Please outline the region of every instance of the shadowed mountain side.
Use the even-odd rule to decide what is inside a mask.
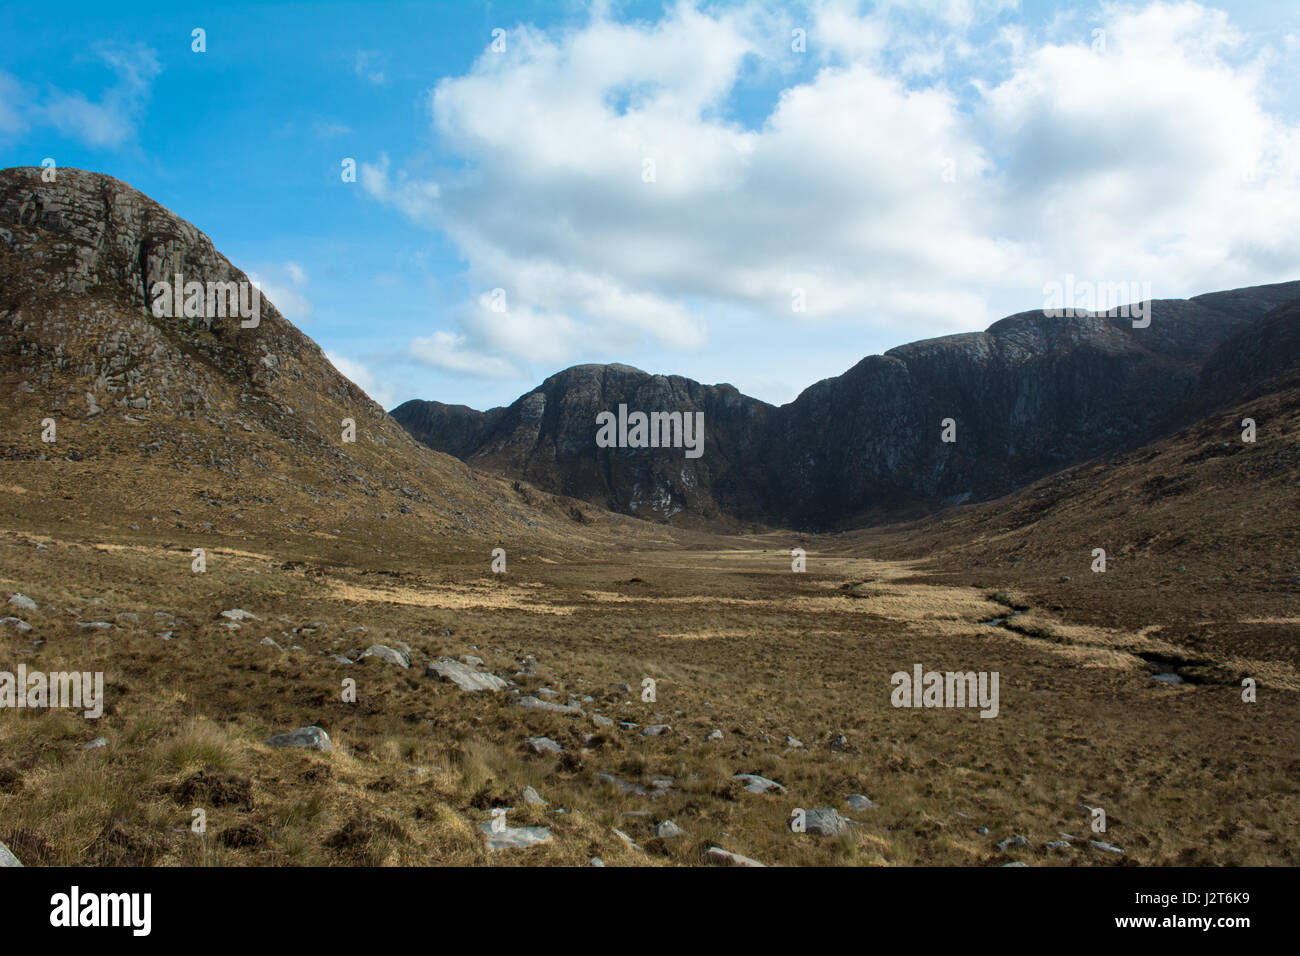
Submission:
[[[845,527],[1000,496],[1069,465],[1130,450],[1205,413],[1204,397],[1218,394],[1224,402],[1241,393],[1225,383],[1206,391],[1202,367],[1226,340],[1261,360],[1236,362],[1231,378],[1244,387],[1276,366],[1280,325],[1260,323],[1263,316],[1300,297],[1300,281],[1151,303],[1150,326],[1134,329],[1132,318],[1100,314],[1056,318],[1037,310],[1004,318],[984,331],[915,342],[863,360],[843,375],[819,382],[779,409],[741,394],[729,385],[708,386],[677,376],[652,375],[623,365],[571,367],[508,406],[483,412],[414,399],[393,410],[393,417],[421,441],[478,466],[622,512],[659,520],[695,518],[714,523],[761,522],[809,528]],[[596,447],[596,416],[623,403],[631,410],[705,412],[704,456],[690,460],[677,449]],[[954,421],[956,442],[941,441],[942,422]]]

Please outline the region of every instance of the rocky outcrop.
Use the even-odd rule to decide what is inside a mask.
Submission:
[[[227,520],[260,532],[336,534],[369,519],[406,526],[421,537],[445,533],[482,539],[533,533],[551,525],[569,531],[573,523],[554,502],[520,503],[507,486],[414,441],[366,394],[333,367],[319,347],[265,300],[199,229],[123,182],[101,174],[63,167],[49,183],[39,168],[0,169],[0,379],[6,420],[16,423],[0,440],[0,464],[53,460],[49,479],[58,479],[68,462],[104,474],[128,465],[138,470],[126,507],[151,501],[146,521],[164,504],[180,514],[196,494],[208,505],[223,493],[240,498]],[[190,309],[153,310],[157,282],[175,284],[176,276],[203,289]],[[219,290],[234,290],[235,302],[223,297]],[[257,301],[251,316],[238,308]]]
[[[790,404],[778,408],[740,394],[730,385],[706,386],[682,377],[653,375],[623,365],[573,367],[555,375],[508,407],[481,413],[433,402],[409,401],[391,413],[418,440],[481,467],[622,512],[659,520],[696,516],[814,527],[835,527],[1004,494],[1073,463],[1126,451],[1188,421],[1206,375],[1240,382],[1240,374],[1264,376],[1280,362],[1272,342],[1287,331],[1260,318],[1300,297],[1300,281],[1152,303],[1150,326],[1135,329],[1131,318],[1100,314],[1058,318],[1036,310],[1004,318],[985,331],[919,341],[864,359],[843,375],[814,384]],[[632,409],[705,413],[704,454],[693,460],[674,448],[597,448],[596,415],[622,405]],[[1237,341],[1232,360],[1226,354],[1207,365],[1217,346]],[[956,441],[943,442],[944,420],[951,418]]]

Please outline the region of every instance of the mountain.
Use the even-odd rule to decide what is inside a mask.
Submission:
[[[1300,298],[1300,281],[1152,302],[1149,325],[1142,329],[1115,313],[1057,317],[1035,310],[1001,319],[986,330],[920,341],[865,358],[843,375],[819,382],[779,409],[741,394],[730,385],[707,386],[678,376],[652,375],[623,365],[571,367],[506,407],[484,412],[415,399],[395,408],[391,415],[419,441],[480,467],[614,510],[658,520],[691,518],[828,528],[997,497],[1069,465],[1130,450],[1207,412],[1207,402],[1232,400],[1242,386],[1278,370],[1296,348],[1284,320],[1263,320]],[[630,410],[704,412],[704,453],[694,460],[678,449],[596,447],[596,415],[624,404]],[[944,420],[952,418],[956,441],[942,441]],[[1237,359],[1215,352],[1231,340]]]
[[[537,494],[528,504],[506,484],[414,442],[376,403],[332,366],[319,347],[284,318],[272,302],[256,299],[245,274],[233,266],[197,228],[124,183],[105,175],[65,168],[47,183],[38,168],[0,170],[0,386],[4,393],[0,463],[14,517],[44,528],[55,519],[148,530],[177,529],[218,537],[296,536],[321,547],[348,535],[375,551],[393,536],[462,547],[471,540],[544,539],[572,529],[571,502],[552,502]],[[160,282],[175,284],[201,283],[188,317],[176,311],[174,295],[154,296]]]

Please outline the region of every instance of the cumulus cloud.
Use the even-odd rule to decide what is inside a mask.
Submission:
[[[731,98],[759,64],[789,70],[791,20],[748,5],[707,12],[681,3],[656,23],[616,23],[598,10],[583,27],[551,35],[523,25],[509,32],[505,52],[485,51],[465,75],[441,79],[430,93],[430,119],[442,148],[461,162],[436,176],[393,169],[387,155],[361,169],[367,193],[453,238],[478,289],[504,289],[509,307],[497,312],[471,301],[452,313],[458,330],[419,340],[422,361],[471,374],[498,374],[517,359],[559,363],[582,348],[651,345],[686,351],[709,345],[708,315],[737,309],[767,320],[852,322],[894,328],[907,338],[973,328],[998,317],[1005,302],[1023,309],[1027,292],[1068,272],[1101,280],[1149,280],[1158,296],[1285,278],[1300,256],[1300,128],[1264,107],[1270,53],[1235,31],[1225,15],[1192,3],[1102,7],[1097,26],[1057,23],[1050,40],[1001,20],[998,0],[940,0],[924,5],[886,3],[864,14],[855,5],[822,0],[806,8],[809,68],[783,89],[761,123],[741,123],[731,112]],[[1000,53],[994,70],[985,52],[991,43]]]

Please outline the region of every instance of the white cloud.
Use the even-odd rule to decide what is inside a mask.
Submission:
[[[445,331],[439,331],[430,336],[414,339],[408,344],[407,351],[409,357],[418,363],[427,367],[459,374],[490,378],[517,378],[520,372],[507,360],[475,349],[468,345],[464,336]]]
[[[387,75],[381,67],[384,60],[383,55],[376,51],[369,51],[361,50],[356,53],[354,64],[354,71],[357,76],[376,86],[381,86],[387,84]]]
[[[155,52],[143,45],[125,46],[102,43],[95,47],[95,56],[116,73],[117,81],[96,101],[77,91],[54,90],[39,111],[42,118],[65,135],[96,147],[116,147],[135,138],[137,124],[150,94],[153,81],[162,69]]]
[[[287,262],[279,264],[269,264],[259,272],[248,272],[250,280],[262,293],[285,317],[299,325],[306,325],[314,311],[314,306],[306,294],[309,280],[306,271],[296,262]]]
[[[326,352],[326,358],[340,373],[357,385],[369,396],[386,409],[394,407],[398,402],[397,392],[392,383],[376,375],[368,365],[333,352]]]
[[[764,123],[746,126],[726,118],[729,98],[753,60],[786,62],[790,32],[752,6],[707,13],[679,4],[657,24],[616,24],[598,14],[583,28],[552,36],[524,26],[510,32],[505,53],[485,52],[467,74],[436,83],[430,113],[442,146],[466,167],[434,177],[392,170],[388,156],[362,167],[362,184],[370,195],[449,235],[467,260],[471,285],[508,292],[506,314],[469,303],[453,314],[459,330],[419,341],[444,357],[428,363],[473,374],[499,374],[516,359],[558,364],[585,347],[629,348],[646,342],[674,350],[700,349],[709,342],[706,319],[713,309],[789,321],[846,321],[897,329],[904,339],[970,328],[1034,303],[1025,295],[1067,272],[1098,279],[1151,281],[1158,296],[1292,277],[1300,248],[1300,128],[1263,107],[1269,51],[1252,48],[1222,14],[1191,3],[1100,8],[1106,49],[1095,49],[1090,24],[1054,23],[1050,41],[996,20],[999,2],[938,0],[923,7],[890,3],[865,16],[846,3],[817,2],[810,10],[809,49],[819,69],[783,91]],[[1000,55],[995,73],[962,31],[988,25]],[[792,311],[796,290],[802,290],[807,311]],[[946,31],[942,44],[928,43],[936,25]]]

